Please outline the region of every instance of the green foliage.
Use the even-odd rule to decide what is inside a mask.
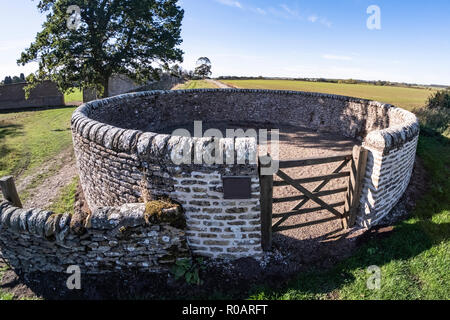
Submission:
[[[344,80],[338,80],[338,83],[341,84],[357,84],[358,82],[358,81],[351,79],[346,80],[342,79]]]
[[[166,71],[168,73],[172,76],[175,77],[179,78],[186,79],[189,77],[189,71],[183,69],[180,65],[176,64],[173,64],[175,65],[169,67]]]
[[[9,84],[22,83],[26,82],[26,81],[25,77],[23,73],[21,73],[20,76],[16,76],[10,77],[12,76],[6,76],[4,80],[3,79],[2,84],[6,84],[5,85]]]
[[[16,76],[10,77],[12,76],[6,76],[4,79],[0,84],[4,85],[18,83],[25,83],[26,81],[25,76],[22,72],[20,75],[21,76]]]
[[[108,1],[98,0],[41,0],[38,5],[39,11],[47,13],[47,19],[43,25],[43,30],[38,33],[34,42],[22,53],[18,63],[22,65],[38,60],[39,70],[26,79],[31,83],[27,88],[27,93],[41,81],[49,79],[57,83],[61,91],[66,92],[76,84],[80,89],[93,88],[105,94],[108,90],[108,80],[113,73],[125,75],[139,83],[144,83],[159,76],[160,67],[176,61],[182,61],[182,50],[176,47],[181,43],[181,24],[184,12],[177,4],[177,0],[112,0]],[[74,5],[80,8],[79,25],[75,28],[69,28],[68,24],[74,16],[67,8]]]
[[[441,108],[450,110],[450,90],[446,89],[448,90],[443,90],[435,92],[432,96],[430,96],[428,100],[427,107],[433,109],[437,108]]]
[[[210,76],[211,74],[211,62],[209,58],[205,57],[202,57],[197,60],[195,71],[194,70],[195,75],[203,79]]]
[[[171,272],[175,277],[176,281],[182,278],[189,284],[201,285],[203,282],[200,278],[200,270],[205,270],[204,262],[202,258],[198,258],[194,260],[185,258],[187,259],[182,259],[178,260],[172,268]]]
[[[12,84],[12,78],[10,76],[6,76],[3,82],[5,85],[10,84]]]
[[[450,108],[435,107],[433,108],[425,107],[414,109],[414,112],[418,117],[421,124],[424,127],[422,131],[425,134],[429,134],[434,135],[433,131],[437,131],[437,133],[450,138]]]
[[[14,299],[14,295],[11,293],[1,293],[0,291],[0,300],[5,301],[9,301]]]

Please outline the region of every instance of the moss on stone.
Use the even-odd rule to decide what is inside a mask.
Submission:
[[[50,237],[55,236],[53,235],[59,232],[59,222],[63,214],[57,213],[53,213],[47,220],[45,228],[45,235],[47,238]]]
[[[81,210],[76,210],[72,217],[70,224],[70,231],[74,234],[79,235],[83,235],[86,231],[86,223],[89,217],[89,214]]]
[[[166,223],[176,228],[183,229],[186,227],[186,222],[181,205],[176,203],[169,199],[162,199],[146,202],[145,219],[148,224],[157,224]]]

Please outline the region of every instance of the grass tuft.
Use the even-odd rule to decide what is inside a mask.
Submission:
[[[59,195],[57,199],[48,209],[56,214],[73,213],[74,208],[75,198],[79,182],[79,178],[75,177],[71,183],[66,186],[61,190]]]

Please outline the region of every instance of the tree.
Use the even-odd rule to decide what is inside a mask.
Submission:
[[[25,75],[22,73],[21,72],[19,79],[20,77],[21,82],[26,82]]]
[[[211,62],[209,58],[205,57],[202,57],[197,60],[195,71],[195,74],[203,79],[211,75]]]
[[[181,24],[184,12],[177,4],[176,0],[41,0],[37,6],[42,13],[47,12],[47,19],[43,26],[43,30],[37,34],[35,41],[23,52],[17,62],[22,65],[36,60],[39,64],[39,70],[26,79],[30,82],[28,90],[47,79],[55,81],[61,91],[67,92],[76,84],[80,89],[92,88],[106,96],[108,92],[108,79],[114,74],[122,74],[141,84],[157,78],[162,67],[173,62],[182,61],[183,52],[177,47],[181,42]]]
[[[175,77],[182,78],[184,73],[183,69],[177,64],[175,64],[168,70],[170,75]]]
[[[6,85],[7,84],[12,84],[13,82],[12,83],[12,78],[10,76],[6,76],[4,80],[4,84]]]

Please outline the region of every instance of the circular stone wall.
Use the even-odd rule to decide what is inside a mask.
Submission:
[[[188,242],[195,252],[213,256],[223,253],[221,246],[228,248],[225,252],[240,250],[248,254],[260,251],[260,222],[258,165],[252,161],[256,154],[257,143],[255,138],[219,139],[220,150],[223,154],[240,160],[240,164],[230,165],[220,163],[180,165],[173,162],[171,154],[181,146],[187,146],[194,161],[197,150],[203,150],[213,139],[207,138],[173,136],[163,133],[169,128],[184,127],[185,123],[223,121],[231,123],[247,122],[268,125],[275,129],[280,125],[293,125],[320,131],[332,132],[346,137],[360,140],[369,151],[369,158],[358,217],[358,224],[367,227],[375,224],[391,210],[406,189],[412,172],[419,133],[419,125],[415,116],[411,113],[387,104],[354,98],[324,94],[287,91],[220,89],[157,91],[127,94],[83,104],[73,113],[72,127],[75,152],[82,185],[89,207],[93,210],[99,207],[114,206],[141,201],[142,196],[146,189],[154,196],[167,195],[184,205],[188,226]],[[225,200],[223,195],[222,176],[249,176],[252,182],[252,200]],[[227,231],[232,233],[248,246],[244,249],[235,249],[236,243],[226,240]],[[203,252],[205,243],[218,246],[215,254],[208,246],[208,252]]]

